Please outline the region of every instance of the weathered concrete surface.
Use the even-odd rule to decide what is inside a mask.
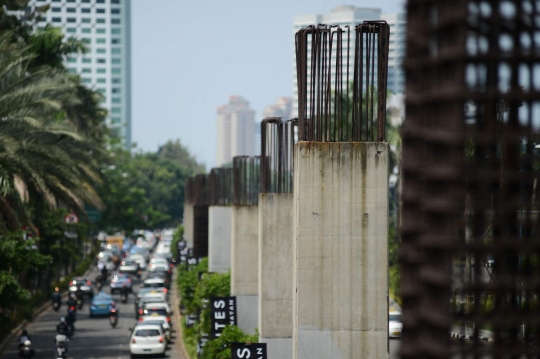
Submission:
[[[184,235],[188,248],[193,248],[194,240],[194,209],[193,204],[189,203],[184,203],[184,212],[183,216],[184,228]]]
[[[240,329],[249,334],[255,334],[255,330],[258,326],[258,295],[236,295],[237,309],[237,324]]]
[[[231,295],[235,296],[242,295],[258,295],[258,206],[235,206],[232,209],[231,254]]]
[[[219,272],[224,273],[231,269],[231,231],[232,207],[228,206],[209,206],[209,272]]]
[[[294,359],[359,358],[380,359],[387,358],[387,328],[388,198],[388,145],[384,143],[317,143],[299,142],[295,150],[295,221],[293,310],[294,314],[293,337]]]
[[[265,193],[259,195],[259,331],[261,339],[274,338],[292,338],[293,325],[292,316],[293,272],[293,194],[286,194]],[[289,339],[289,345],[290,349],[286,357],[276,355],[273,351],[269,351],[270,358],[292,358],[292,341]],[[283,342],[278,340],[274,343]]]
[[[292,358],[293,353],[292,348],[292,338],[264,338],[260,337],[259,342],[263,343],[267,343],[267,351],[269,359],[283,359]]]

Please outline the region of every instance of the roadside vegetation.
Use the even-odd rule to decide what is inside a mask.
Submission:
[[[49,25],[38,28],[37,20],[50,6],[40,6],[32,13],[25,12],[28,0],[5,0],[0,9],[0,340],[23,319],[30,319],[34,310],[50,296],[51,287],[57,285],[64,289],[72,275],[81,275],[87,270],[95,256],[93,237],[100,230],[112,231],[175,226],[181,224],[184,179],[204,169],[179,141],[169,141],[154,153],[146,153],[134,147],[127,152],[120,139],[106,127],[107,110],[101,106],[105,98],[93,88],[85,87],[78,75],[69,73],[65,65],[68,58],[83,55],[87,46],[77,38],[66,38],[60,30]],[[76,213],[80,220],[78,224],[65,224],[64,217],[69,213]]]

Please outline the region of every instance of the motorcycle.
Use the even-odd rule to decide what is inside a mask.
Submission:
[[[96,287],[98,291],[102,291],[101,290],[103,286],[103,285],[101,281],[102,280],[100,280],[96,282]]]
[[[55,349],[55,358],[60,358],[65,359],[66,357],[67,348],[64,346],[57,346]]]
[[[54,310],[55,310],[57,313],[61,305],[61,303],[57,301],[54,301],[52,305]]]
[[[110,312],[109,317],[110,324],[113,328],[117,325],[118,319],[117,313],[116,309],[112,309]]]
[[[83,299],[77,299],[77,306],[80,311],[83,307],[83,303],[84,305]]]
[[[67,312],[68,316],[72,315],[75,316],[76,314],[77,309],[75,305],[70,305],[68,308]]]

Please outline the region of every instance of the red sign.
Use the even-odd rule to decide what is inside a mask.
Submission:
[[[65,223],[68,224],[75,224],[79,223],[79,219],[77,215],[74,213],[70,213],[65,216]]]

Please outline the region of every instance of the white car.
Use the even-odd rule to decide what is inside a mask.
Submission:
[[[141,294],[141,298],[148,298],[148,300],[153,299],[160,300],[160,301],[165,303],[167,300],[167,292],[159,291],[152,288],[152,291],[151,291],[142,295]]]
[[[164,244],[160,244],[157,248],[156,253],[169,253],[170,251],[170,245]]]
[[[133,254],[128,257],[138,263],[141,270],[146,270],[147,266],[147,264],[146,260],[144,256],[139,254]]]
[[[132,332],[129,345],[129,348],[131,356],[138,355],[147,355],[152,354],[165,355],[167,340],[162,326],[155,324],[146,324],[142,323],[135,326]]]
[[[402,328],[401,313],[396,311],[393,311],[389,313],[388,329],[389,331],[389,337],[393,338],[397,338],[401,337]]]
[[[166,264],[157,263],[149,268],[149,272],[153,272],[157,270],[156,269],[161,268],[165,269],[162,271],[169,271],[169,265],[165,263]]]
[[[147,309],[164,309],[167,311],[167,315],[170,317],[172,313],[171,312],[170,306],[167,303],[163,302],[148,302],[144,304],[143,308],[143,312]]]
[[[121,263],[119,267],[119,271],[123,273],[127,273],[138,274],[139,268],[138,262],[128,257],[121,261]]]
[[[166,266],[168,265],[168,261],[166,259],[162,258],[153,258],[150,262],[149,266],[149,270],[151,270],[155,265],[159,265]]]
[[[161,316],[157,314],[159,313],[154,313],[151,315],[144,315],[139,318],[139,322],[142,323],[151,324],[146,322],[152,322],[156,321],[163,326],[166,336],[167,340],[170,341],[171,337],[171,328],[166,316]],[[151,323],[154,324],[156,323]]]

